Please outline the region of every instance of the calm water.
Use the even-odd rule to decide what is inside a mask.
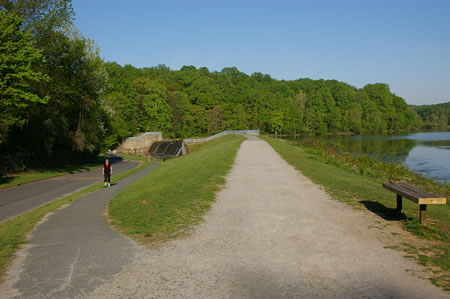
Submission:
[[[384,136],[341,136],[307,137],[305,138],[323,138],[335,142],[341,143],[345,151],[356,155],[365,154],[383,161],[390,162],[396,161],[405,165],[414,171],[435,179],[440,182],[450,182],[450,132],[428,132],[424,133],[415,133],[406,135]]]

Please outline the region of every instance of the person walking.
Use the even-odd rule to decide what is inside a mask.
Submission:
[[[112,173],[112,166],[109,161],[109,159],[106,159],[104,164],[102,168],[102,172],[104,176],[104,184],[105,188],[106,186],[110,187],[110,181]]]

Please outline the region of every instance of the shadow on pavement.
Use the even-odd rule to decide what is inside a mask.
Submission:
[[[110,154],[112,155],[106,154],[105,155],[106,158],[105,158],[101,160],[103,164],[105,162],[103,161],[107,158],[110,162],[111,161],[112,165],[114,163],[120,162],[124,160],[123,157],[121,157],[116,155]]]

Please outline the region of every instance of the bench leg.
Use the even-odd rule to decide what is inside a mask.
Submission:
[[[400,212],[402,209],[402,196],[397,194],[397,205],[396,210]]]
[[[421,205],[419,205],[420,222],[421,224],[424,223],[424,219],[426,212],[427,205],[423,204]]]

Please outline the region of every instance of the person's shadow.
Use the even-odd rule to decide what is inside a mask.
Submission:
[[[368,210],[377,215],[388,221],[395,221],[402,220],[406,219],[406,215],[402,212],[398,211],[394,208],[390,208],[378,202],[372,201],[366,201],[364,200],[359,202],[364,205]]]

